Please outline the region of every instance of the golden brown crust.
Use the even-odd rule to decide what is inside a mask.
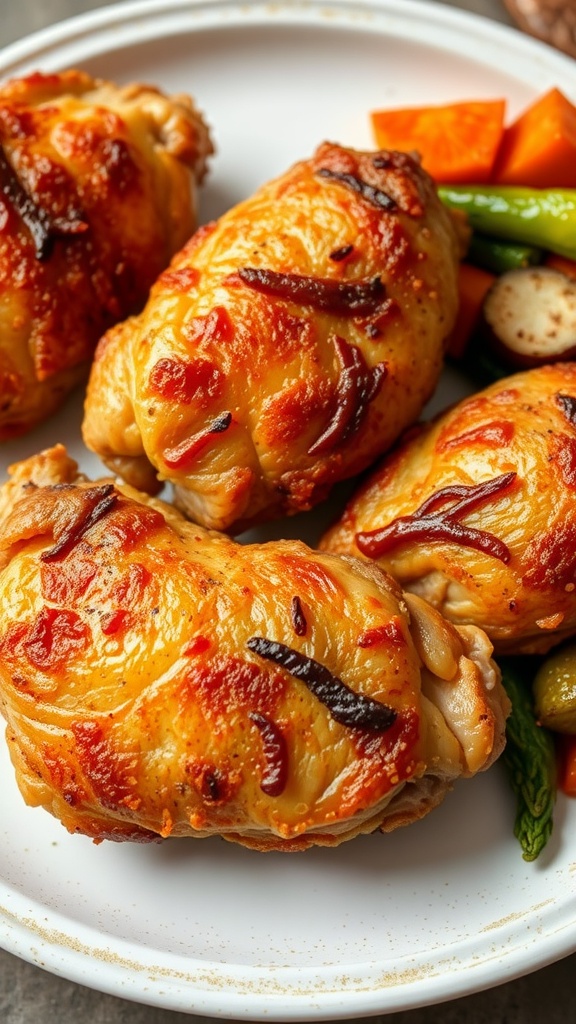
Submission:
[[[149,476],[144,457],[160,478],[174,481],[178,503],[192,519],[214,528],[240,530],[255,520],[310,509],[326,496],[335,482],[361,471],[415,419],[436,385],[441,367],[444,341],[454,320],[457,301],[458,238],[449,214],[438,200],[432,181],[411,157],[397,153],[363,153],[325,142],[309,160],[301,161],[213,224],[202,227],[156,283],[145,311],[130,323],[112,330],[100,344],[90,380],[83,433],[86,443],[110,465],[121,465],[133,483],[142,484]],[[121,418],[101,415],[106,407],[122,408]]]
[[[67,393],[86,375],[97,340],[109,326],[142,308],[152,282],[195,228],[195,184],[203,175],[211,145],[205,123],[188,98],[166,96],[153,87],[136,84],[120,87],[76,70],[46,75],[37,73],[7,82],[0,89],[0,274],[3,282],[0,309],[0,440],[22,433],[57,408]]]
[[[486,768],[501,750],[507,704],[486,638],[477,630],[472,641],[412,598],[412,614],[395,581],[368,563],[314,552],[296,540],[245,546],[186,522],[175,509],[123,485],[75,478],[75,465],[59,447],[15,467],[0,499],[0,705],[8,723],[7,736],[19,786],[27,802],[50,809],[69,830],[100,838],[148,841],[161,837],[219,835],[258,849],[294,850],[313,845],[335,845],[357,834],[408,823],[426,813],[458,778]],[[452,662],[443,652],[448,641]]]
[[[405,589],[420,594],[456,624],[474,623],[486,631],[499,653],[543,653],[576,630],[576,365],[572,363],[543,367],[514,375],[457,404],[410,438],[380,465],[350,502],[340,521],[327,532],[320,546],[325,550],[375,558],[384,569],[393,573]],[[457,502],[465,502],[460,513],[456,508]],[[397,538],[390,544],[391,530]]]

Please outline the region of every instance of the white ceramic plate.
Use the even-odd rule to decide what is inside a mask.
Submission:
[[[215,1016],[277,1021],[371,1015],[432,1003],[485,988],[544,965],[576,949],[576,802],[558,801],[554,838],[537,864],[525,864],[512,833],[514,805],[499,765],[483,777],[460,785],[432,815],[404,831],[358,839],[335,850],[314,850],[301,855],[256,854],[217,840],[168,842],[160,847],[100,845],[69,835],[44,812],[23,806],[2,744],[0,802],[0,939],[8,950],[55,973],[103,991],[176,1010]],[[510,117],[544,88],[556,83],[576,99],[576,64],[498,25],[434,4],[389,1],[238,4],[224,0],[156,0],[105,9],[56,27],[9,48],[0,57],[1,76],[74,65],[123,82],[134,78],[193,93],[212,125],[218,151],[203,198],[202,219],[213,217],[327,138],[362,147],[372,147],[367,112],[376,106],[507,95]],[[82,450],[79,433],[80,395],[59,416],[0,452],[4,465],[62,439],[89,473],[102,467]],[[452,378],[435,399],[436,408],[463,387]]]

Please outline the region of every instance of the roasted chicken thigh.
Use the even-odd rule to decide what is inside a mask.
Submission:
[[[487,768],[502,749],[508,705],[486,636],[474,626],[455,628],[416,596],[403,597],[397,583],[375,566],[353,559],[313,552],[298,541],[244,546],[190,523],[168,505],[110,481],[90,482],[82,478],[62,447],[58,447],[16,466],[0,495],[0,706],[7,720],[7,736],[18,783],[26,802],[51,810],[70,831],[101,839],[148,841],[170,836],[220,836],[262,850],[301,850],[314,844],[335,845],[357,834],[407,824],[434,807],[456,779]]]
[[[498,653],[542,653],[576,631],[576,363],[548,365],[510,377],[463,401],[411,435],[374,471],[321,542],[322,549],[373,559],[396,578],[404,588],[425,598],[456,624],[476,624],[486,631]]]
[[[411,156],[392,152],[364,153],[328,143],[215,222],[201,228],[160,277],[142,314],[110,330],[100,343],[90,378],[83,431],[85,443],[128,482],[151,492],[163,479],[174,483],[177,503],[191,518],[205,526],[237,532],[255,521],[310,509],[328,494],[333,484],[364,469],[417,416],[438,382],[445,342],[456,313],[459,232],[439,200],[432,180]]]
[[[57,408],[70,389],[85,377],[98,338],[112,324],[141,309],[153,281],[195,228],[195,185],[202,176],[211,146],[206,125],[188,97],[167,97],[151,86],[133,85],[119,87],[75,70],[15,79],[0,87],[0,440],[24,432]]]

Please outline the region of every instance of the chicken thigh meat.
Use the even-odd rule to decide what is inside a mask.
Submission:
[[[0,441],[25,432],[54,411],[77,383],[86,378],[96,343],[107,327],[142,309],[152,283],[196,227],[196,184],[202,179],[212,147],[206,125],[189,97],[169,97],[149,85],[117,86],[76,70],[50,74],[35,73],[0,86]]]
[[[161,275],[142,314],[109,331],[98,347],[89,385],[83,430],[84,442],[129,483],[150,492],[166,479],[174,484],[177,503],[189,517],[206,526],[236,533],[258,521],[311,509],[327,496],[334,484],[365,469],[416,418],[438,382],[445,344],[456,314],[460,233],[437,195],[433,181],[410,155],[391,152],[363,153],[325,142],[317,151],[196,234]]]
[[[70,831],[100,839],[150,841],[170,836],[217,836],[261,850],[299,851],[313,845],[334,845],[360,834],[410,823],[437,805],[456,780],[486,769],[502,750],[508,704],[486,635],[474,627],[454,628],[417,596],[404,596],[392,578],[367,562],[313,551],[297,540],[247,546],[189,523],[172,507],[110,480],[91,482],[78,475],[76,466],[60,445],[16,466],[0,493],[0,705],[7,722],[7,739],[19,786],[26,801],[54,813]]]
[[[498,654],[543,653],[576,632],[576,363],[558,363],[515,374],[464,400],[412,433],[368,478],[349,503],[345,511],[320,542],[322,549],[371,559],[393,575],[405,589],[426,599],[454,623],[479,625],[490,637]]]

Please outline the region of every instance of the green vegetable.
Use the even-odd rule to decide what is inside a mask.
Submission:
[[[440,197],[447,206],[459,209],[466,213],[473,230],[499,238],[503,238],[540,247],[571,259],[576,259],[576,189],[534,189],[518,186],[455,186],[445,185],[438,188]]]
[[[475,232],[471,238],[467,252],[466,259],[475,265],[499,275],[513,269],[519,269],[540,264],[542,260],[542,249],[535,246],[504,241]]]
[[[513,706],[506,727],[507,743],[502,757],[517,803],[514,833],[520,843],[525,861],[534,861],[544,848],[552,832],[553,824],[553,812],[556,796],[556,762],[554,742],[550,733],[536,723],[532,698],[532,685],[535,665],[532,659],[504,659],[500,661],[503,683]]]
[[[536,674],[533,687],[536,715],[542,724],[553,731],[576,735],[576,644],[571,643],[558,649],[546,658]]]

